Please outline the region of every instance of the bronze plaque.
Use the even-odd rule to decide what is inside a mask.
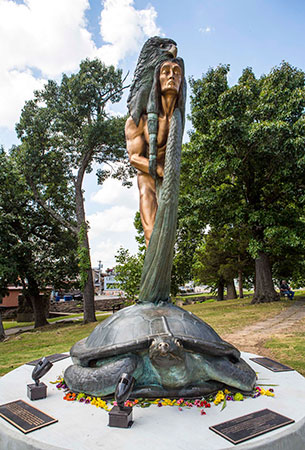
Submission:
[[[48,425],[58,422],[58,420],[44,413],[40,410],[21,400],[17,400],[6,404],[0,405],[0,416],[17,428],[26,434],[33,431]]]
[[[229,441],[234,444],[237,444],[286,425],[293,423],[295,421],[268,409],[264,409],[259,411],[233,419],[229,421],[221,423],[217,425],[209,427],[210,429]]]
[[[46,355],[46,359],[47,359],[52,363],[62,360],[66,358],[69,358],[70,355],[64,354],[55,354],[47,356]],[[26,363],[26,365],[29,365],[36,366],[36,365],[42,358],[42,357],[40,358]]]
[[[256,358],[248,358],[252,361],[255,362],[260,365],[261,365],[270,370],[274,372],[294,371],[294,369],[290,368],[291,367],[285,365],[266,357],[260,357]]]

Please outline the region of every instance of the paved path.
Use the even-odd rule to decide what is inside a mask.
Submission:
[[[264,341],[273,335],[280,334],[284,332],[289,332],[289,329],[296,327],[298,323],[305,318],[305,299],[302,299],[295,302],[294,304],[275,316],[267,319],[262,322],[257,322],[240,330],[237,330],[232,333],[227,333],[221,337],[231,343],[241,350],[255,353],[261,347],[262,341]]]

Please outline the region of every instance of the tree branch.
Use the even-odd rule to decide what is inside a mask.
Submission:
[[[125,86],[111,93],[104,99],[103,100],[102,104],[103,106],[114,96],[120,92],[121,92],[126,89],[130,87],[130,85],[126,85],[128,86]]]
[[[48,212],[51,216],[65,227],[75,234],[79,233],[78,232],[78,228],[74,226],[69,222],[66,220],[44,201],[39,194],[32,180],[28,175],[26,179],[33,192],[34,197],[37,203]]]

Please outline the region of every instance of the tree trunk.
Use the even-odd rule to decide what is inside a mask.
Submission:
[[[84,206],[84,201],[81,186],[82,177],[78,177],[75,187],[76,197],[76,211],[78,227],[81,238],[79,239],[79,243],[80,253],[83,254],[81,250],[85,250],[84,260],[85,258],[85,264],[80,260],[80,271],[82,271],[86,278],[83,289],[84,319],[84,323],[92,322],[96,322],[95,311],[94,290],[92,270],[91,265],[89,241],[88,236],[88,228],[86,222]]]
[[[42,327],[43,326],[48,325],[47,318],[47,310],[46,299],[44,295],[40,295],[39,287],[35,279],[30,276],[27,277],[28,283],[28,291],[25,295],[29,297],[33,307],[34,315],[34,328]]]
[[[238,276],[239,292],[239,298],[244,298],[243,291],[243,274],[241,270],[239,271],[238,272]]]
[[[0,342],[4,340],[5,338],[5,334],[3,325],[2,320],[1,311],[0,313]]]
[[[83,293],[84,295],[84,322],[86,323],[91,322],[95,322],[96,321],[95,312],[94,289],[93,278],[91,264],[91,259],[90,262],[90,269],[87,270],[87,281],[85,285]],[[89,249],[88,234],[86,234],[87,248],[89,256],[90,259],[90,256]]]
[[[219,280],[217,288],[217,301],[223,301],[224,299],[224,284],[223,280]]]
[[[237,295],[235,287],[234,281],[233,279],[227,282],[227,299],[236,299],[237,297]]]
[[[259,252],[258,258],[256,258],[255,263],[255,293],[251,303],[253,304],[270,302],[280,300],[280,295],[275,291],[273,282],[270,262],[268,256],[263,252]]]

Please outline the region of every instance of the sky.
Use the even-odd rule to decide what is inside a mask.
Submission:
[[[34,89],[41,89],[48,79],[54,79],[59,83],[63,73],[70,74],[78,71],[81,59],[98,57],[104,62],[123,69],[125,75],[128,71],[130,81],[142,46],[149,37],[158,35],[174,39],[178,45],[178,55],[184,58],[187,77],[199,78],[210,68],[222,64],[230,64],[229,82],[231,86],[236,83],[244,68],[252,67],[257,77],[267,73],[284,60],[305,71],[305,0],[153,0],[149,2],[142,0],[0,0],[0,142],[7,150],[14,144],[18,144],[15,130],[24,102],[32,98]],[[93,173],[86,176],[84,184],[86,214],[91,227],[89,233],[92,263],[95,267],[101,260],[104,268],[113,267],[116,253],[120,246],[128,248],[133,255],[137,250],[133,220],[139,204],[136,184],[130,189],[123,188],[118,181],[109,179],[102,187],[97,185],[96,177]],[[126,114],[126,92],[120,103],[110,106],[113,114]],[[184,140],[188,140],[187,131],[192,127],[188,121]]]

